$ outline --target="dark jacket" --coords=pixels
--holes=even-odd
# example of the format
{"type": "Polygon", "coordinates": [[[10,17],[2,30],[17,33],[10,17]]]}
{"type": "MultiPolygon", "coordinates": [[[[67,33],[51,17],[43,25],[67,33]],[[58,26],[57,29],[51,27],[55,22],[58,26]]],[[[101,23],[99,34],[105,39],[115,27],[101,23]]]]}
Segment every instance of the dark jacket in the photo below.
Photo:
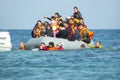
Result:
{"type": "Polygon", "coordinates": [[[56,37],[61,38],[67,39],[66,38],[66,30],[64,29],[65,30],[60,30],[56,35],[56,37]]]}
{"type": "Polygon", "coordinates": [[[47,31],[46,29],[46,35],[52,37],[53,37],[53,33],[52,29],[48,29],[47,31]]]}
{"type": "Polygon", "coordinates": [[[46,34],[46,30],[45,29],[41,31],[41,36],[45,36],[46,34]]]}
{"type": "Polygon", "coordinates": [[[74,35],[72,34],[72,30],[69,26],[67,29],[66,27],[66,36],[69,41],[74,41],[75,39],[74,40],[74,35]]]}
{"type": "Polygon", "coordinates": [[[80,19],[82,18],[82,14],[78,11],[78,12],[73,14],[74,19],[75,18],[80,19]]]}

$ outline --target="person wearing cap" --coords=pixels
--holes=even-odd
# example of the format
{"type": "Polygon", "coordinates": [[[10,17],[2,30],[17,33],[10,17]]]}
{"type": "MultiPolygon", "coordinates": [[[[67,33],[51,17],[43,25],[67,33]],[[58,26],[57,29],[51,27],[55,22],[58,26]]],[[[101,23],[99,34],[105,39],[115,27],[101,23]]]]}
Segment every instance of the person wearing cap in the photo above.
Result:
{"type": "Polygon", "coordinates": [[[59,50],[64,50],[64,48],[63,48],[61,43],[59,43],[56,45],[56,49],[59,50]]]}
{"type": "Polygon", "coordinates": [[[49,42],[49,46],[48,50],[52,51],[57,50],[55,46],[54,47],[54,42],[49,42]]]}

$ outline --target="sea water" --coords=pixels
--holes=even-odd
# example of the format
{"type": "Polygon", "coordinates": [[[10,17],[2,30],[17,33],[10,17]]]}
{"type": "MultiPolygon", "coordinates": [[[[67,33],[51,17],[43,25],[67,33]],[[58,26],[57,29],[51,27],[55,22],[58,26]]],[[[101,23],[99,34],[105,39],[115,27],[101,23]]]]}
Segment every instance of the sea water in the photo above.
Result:
{"type": "Polygon", "coordinates": [[[55,51],[34,51],[26,50],[22,51],[18,50],[15,49],[19,47],[19,43],[28,41],[31,37],[31,30],[9,30],[11,37],[13,45],[13,50],[9,52],[0,52],[0,80],[120,80],[120,30],[93,30],[95,33],[93,40],[96,42],[96,41],[100,41],[102,43],[103,47],[102,49],[83,49],[75,50],[55,51]]]}

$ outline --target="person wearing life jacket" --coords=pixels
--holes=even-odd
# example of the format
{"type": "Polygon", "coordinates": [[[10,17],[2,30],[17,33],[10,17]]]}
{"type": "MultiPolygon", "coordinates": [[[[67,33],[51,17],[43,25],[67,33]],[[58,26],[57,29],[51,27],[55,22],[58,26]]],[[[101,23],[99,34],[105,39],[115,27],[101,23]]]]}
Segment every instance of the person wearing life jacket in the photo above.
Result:
{"type": "Polygon", "coordinates": [[[31,34],[33,38],[40,37],[41,36],[42,26],[42,21],[40,20],[38,20],[36,24],[31,33],[31,34]]]}
{"type": "Polygon", "coordinates": [[[95,46],[94,46],[90,44],[87,45],[91,48],[102,48],[101,42],[99,41],[97,41],[95,46]]]}
{"type": "Polygon", "coordinates": [[[73,11],[74,9],[73,17],[75,21],[75,22],[80,23],[80,19],[82,18],[82,15],[76,6],[75,8],[74,6],[73,11]]]}
{"type": "Polygon", "coordinates": [[[64,50],[64,48],[63,48],[61,43],[59,43],[56,45],[56,49],[59,50],[64,50]]]}
{"type": "Polygon", "coordinates": [[[56,37],[56,35],[58,32],[58,27],[59,29],[58,23],[55,19],[55,17],[53,15],[51,18],[47,17],[43,17],[49,19],[51,21],[51,25],[53,32],[53,37],[56,37]]]}
{"type": "Polygon", "coordinates": [[[44,42],[42,42],[39,47],[40,50],[44,50],[47,51],[48,49],[44,42]]]}
{"type": "Polygon", "coordinates": [[[80,47],[80,49],[84,49],[85,48],[85,44],[82,44],[80,47]]]}
{"type": "Polygon", "coordinates": [[[85,41],[83,42],[90,43],[91,42],[90,37],[88,33],[87,28],[85,28],[83,24],[80,24],[81,30],[80,28],[80,33],[81,39],[79,40],[85,41]]]}
{"type": "Polygon", "coordinates": [[[25,50],[26,48],[26,46],[24,42],[21,42],[18,50],[25,50]]]}
{"type": "Polygon", "coordinates": [[[70,38],[73,42],[75,40],[74,35],[75,35],[75,31],[74,26],[75,23],[73,18],[70,18],[69,21],[69,25],[71,29],[70,36],[70,38]]]}
{"type": "Polygon", "coordinates": [[[36,30],[38,26],[41,26],[39,25],[43,22],[40,20],[39,19],[32,30],[31,34],[32,36],[32,38],[36,38],[36,30]]]}
{"type": "Polygon", "coordinates": [[[69,22],[65,21],[63,24],[66,30],[66,39],[68,39],[70,41],[74,41],[74,37],[71,36],[72,29],[71,28],[69,25],[69,22]]]}
{"type": "Polygon", "coordinates": [[[54,47],[54,42],[49,42],[49,45],[48,50],[52,51],[57,50],[55,46],[54,47]]]}
{"type": "Polygon", "coordinates": [[[81,29],[81,25],[83,25],[83,28],[85,31],[86,29],[89,35],[91,41],[94,35],[94,32],[87,29],[87,25],[83,24],[80,24],[79,22],[78,26],[79,24],[78,28],[79,32],[81,29]]]}
{"type": "Polygon", "coordinates": [[[41,29],[41,36],[46,36],[46,29],[44,24],[41,29]]]}
{"type": "Polygon", "coordinates": [[[62,18],[62,17],[57,11],[54,15],[55,19],[57,22],[63,19],[62,18]]]}

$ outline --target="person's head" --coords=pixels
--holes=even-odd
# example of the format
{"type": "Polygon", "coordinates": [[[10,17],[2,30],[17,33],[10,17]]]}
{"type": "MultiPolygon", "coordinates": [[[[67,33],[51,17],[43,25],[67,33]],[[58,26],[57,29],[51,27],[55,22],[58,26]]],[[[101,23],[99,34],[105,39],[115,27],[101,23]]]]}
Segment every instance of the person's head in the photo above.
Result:
{"type": "Polygon", "coordinates": [[[58,18],[60,16],[58,12],[57,11],[54,15],[55,18],[58,18]]]}
{"type": "Polygon", "coordinates": [[[41,26],[42,25],[42,21],[40,20],[37,21],[37,26],[41,26]]]}
{"type": "Polygon", "coordinates": [[[55,46],[58,48],[62,48],[62,44],[60,43],[59,43],[55,46]]]}
{"type": "Polygon", "coordinates": [[[101,44],[101,42],[99,41],[96,42],[96,47],[99,47],[101,44]]]}
{"type": "Polygon", "coordinates": [[[77,30],[77,26],[74,26],[74,30],[77,30]]]}
{"type": "Polygon", "coordinates": [[[25,43],[23,42],[20,43],[20,48],[18,49],[24,50],[26,47],[25,43]]]}
{"type": "Polygon", "coordinates": [[[63,26],[64,28],[64,24],[62,22],[59,26],[62,28],[63,26]]]}
{"type": "Polygon", "coordinates": [[[75,14],[76,13],[78,12],[78,8],[76,7],[73,8],[75,14]]]}
{"type": "Polygon", "coordinates": [[[46,29],[44,25],[41,27],[43,31],[44,30],[46,29]]]}
{"type": "Polygon", "coordinates": [[[48,30],[52,29],[50,25],[48,25],[47,27],[47,31],[48,30]]]}
{"type": "Polygon", "coordinates": [[[79,24],[80,29],[81,29],[85,26],[83,24],[79,24]]]}
{"type": "Polygon", "coordinates": [[[43,41],[40,45],[40,46],[45,47],[46,46],[44,42],[43,41]]]}
{"type": "Polygon", "coordinates": [[[83,43],[80,47],[81,49],[85,48],[85,45],[83,43]]]}
{"type": "Polygon", "coordinates": [[[49,22],[45,21],[44,24],[46,26],[50,25],[49,24],[49,22]]]}
{"type": "Polygon", "coordinates": [[[49,42],[49,47],[54,47],[54,42],[49,42]]]}
{"type": "Polygon", "coordinates": [[[55,17],[53,16],[52,15],[51,20],[55,20],[55,17]]]}
{"type": "Polygon", "coordinates": [[[80,24],[84,24],[84,19],[82,18],[80,18],[80,24]]]}
{"type": "Polygon", "coordinates": [[[63,20],[61,18],[58,22],[58,24],[64,23],[63,22],[63,20]]]}
{"type": "Polygon", "coordinates": [[[63,24],[65,28],[68,28],[69,27],[69,23],[64,21],[63,24]]]}
{"type": "Polygon", "coordinates": [[[69,19],[69,24],[74,24],[74,19],[72,18],[69,19]]]}

